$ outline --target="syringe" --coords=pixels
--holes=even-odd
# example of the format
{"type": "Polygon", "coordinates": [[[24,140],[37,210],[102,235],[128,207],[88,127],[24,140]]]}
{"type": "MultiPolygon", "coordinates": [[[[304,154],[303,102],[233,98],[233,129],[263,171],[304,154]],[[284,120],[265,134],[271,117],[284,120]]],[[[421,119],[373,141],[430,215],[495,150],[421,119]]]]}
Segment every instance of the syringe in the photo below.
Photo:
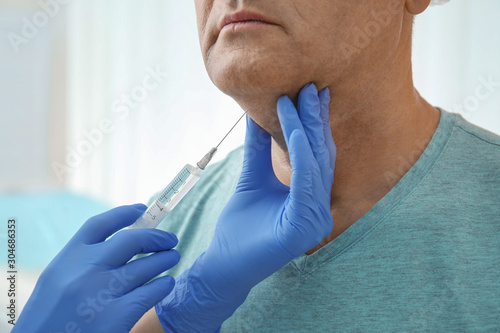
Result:
{"type": "Polygon", "coordinates": [[[198,162],[196,167],[195,167],[187,163],[161,193],[159,196],[136,221],[130,228],[156,228],[159,223],[168,215],[181,200],[193,187],[198,181],[201,178],[202,172],[211,160],[216,152],[219,146],[226,138],[247,112],[247,110],[238,120],[234,126],[229,131],[219,143],[216,147],[213,148],[198,162]]]}

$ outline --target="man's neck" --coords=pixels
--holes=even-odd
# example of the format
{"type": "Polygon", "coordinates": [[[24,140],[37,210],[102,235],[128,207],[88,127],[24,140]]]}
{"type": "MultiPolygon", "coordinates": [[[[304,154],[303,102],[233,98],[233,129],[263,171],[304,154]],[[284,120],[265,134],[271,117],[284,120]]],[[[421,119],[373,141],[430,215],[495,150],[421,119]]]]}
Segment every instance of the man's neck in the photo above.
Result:
{"type": "MultiPolygon", "coordinates": [[[[389,80],[392,74],[388,73],[387,80],[383,80],[365,91],[349,93],[333,91],[330,106],[330,120],[332,133],[337,149],[337,157],[335,166],[334,181],[331,192],[331,211],[334,222],[332,233],[315,248],[307,253],[310,254],[333,240],[363,216],[377,202],[390,191],[418,159],[432,137],[439,123],[440,112],[424,100],[414,88],[409,67],[407,75],[399,76],[404,82],[396,82],[389,80]]],[[[273,139],[272,146],[273,168],[278,179],[283,183],[290,186],[291,169],[286,151],[273,139]]]]}

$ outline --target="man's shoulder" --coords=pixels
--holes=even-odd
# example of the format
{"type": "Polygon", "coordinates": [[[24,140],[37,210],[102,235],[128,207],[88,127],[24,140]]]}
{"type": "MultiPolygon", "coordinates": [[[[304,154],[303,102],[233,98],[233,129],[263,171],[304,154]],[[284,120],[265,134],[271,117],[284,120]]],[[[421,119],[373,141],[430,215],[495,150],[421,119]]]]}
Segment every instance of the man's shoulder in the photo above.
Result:
{"type": "Polygon", "coordinates": [[[466,120],[460,114],[447,112],[446,116],[451,117],[453,125],[448,139],[443,142],[444,146],[436,163],[432,170],[422,183],[421,190],[434,200],[432,204],[442,202],[443,207],[454,203],[462,203],[461,207],[471,212],[475,209],[482,211],[500,211],[498,200],[500,193],[500,136],[466,120]]]}
{"type": "Polygon", "coordinates": [[[446,144],[445,151],[443,159],[447,162],[448,167],[456,170],[463,169],[476,173],[488,174],[490,176],[499,176],[500,168],[500,135],[492,132],[470,122],[457,113],[451,113],[445,111],[449,117],[453,117],[453,128],[450,139],[446,144]]]}
{"type": "MultiPolygon", "coordinates": [[[[456,117],[455,126],[471,143],[472,146],[481,146],[485,148],[487,147],[494,150],[499,151],[500,149],[500,135],[496,134],[470,122],[465,119],[458,113],[452,114],[456,117]]],[[[500,158],[500,155],[496,156],[500,158]]]]}

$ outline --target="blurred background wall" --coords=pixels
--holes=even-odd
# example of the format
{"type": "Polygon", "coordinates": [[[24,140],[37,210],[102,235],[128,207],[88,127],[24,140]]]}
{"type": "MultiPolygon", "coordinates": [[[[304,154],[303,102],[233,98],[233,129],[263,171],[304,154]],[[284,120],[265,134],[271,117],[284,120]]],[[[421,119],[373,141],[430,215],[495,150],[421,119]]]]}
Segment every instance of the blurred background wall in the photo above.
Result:
{"type": "MultiPolygon", "coordinates": [[[[151,0],[142,1],[122,0],[0,0],[0,218],[15,217],[19,222],[19,262],[22,267],[19,302],[21,306],[30,294],[39,273],[87,218],[115,205],[145,202],[168,182],[185,163],[194,163],[211,147],[216,144],[242,113],[237,104],[214,87],[206,74],[199,49],[193,1],[151,0]]],[[[448,4],[430,8],[416,19],[414,46],[414,68],[416,87],[432,104],[463,115],[469,121],[500,134],[500,20],[500,2],[496,0],[451,0],[448,4]]],[[[243,143],[245,126],[243,121],[221,147],[216,160],[243,143]]],[[[1,229],[0,239],[4,247],[6,229],[1,229]]]]}

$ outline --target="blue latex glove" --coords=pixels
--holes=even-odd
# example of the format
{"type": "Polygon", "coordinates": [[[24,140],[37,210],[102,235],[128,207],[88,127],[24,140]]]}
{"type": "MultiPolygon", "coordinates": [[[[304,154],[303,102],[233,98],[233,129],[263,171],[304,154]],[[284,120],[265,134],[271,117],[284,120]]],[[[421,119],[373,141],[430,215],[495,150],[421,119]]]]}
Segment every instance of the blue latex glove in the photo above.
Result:
{"type": "Polygon", "coordinates": [[[328,120],[329,92],[327,88],[319,93],[313,84],[309,84],[299,93],[298,112],[288,96],[278,100],[278,115],[288,148],[292,168],[291,187],[284,185],[276,177],[272,167],[270,135],[247,116],[247,128],[242,172],[234,194],[222,212],[217,223],[214,237],[209,247],[195,262],[192,266],[177,278],[174,291],[156,306],[156,312],[165,332],[213,332],[218,330],[223,322],[243,303],[251,288],[292,260],[319,244],[321,240],[331,233],[333,224],[330,208],[330,196],[336,152],[328,120]]]}
{"type": "Polygon", "coordinates": [[[108,240],[105,240],[115,232],[132,224],[147,209],[143,204],[119,207],[89,219],[47,267],[41,275],[31,296],[23,310],[12,332],[28,333],[33,332],[55,333],[64,332],[129,332],[142,315],[171,292],[175,282],[171,276],[161,277],[145,285],[151,279],[175,265],[180,259],[179,252],[170,249],[179,242],[174,234],[154,229],[140,229],[122,230],[108,240]],[[157,252],[149,256],[127,263],[135,254],[157,252]]]}

